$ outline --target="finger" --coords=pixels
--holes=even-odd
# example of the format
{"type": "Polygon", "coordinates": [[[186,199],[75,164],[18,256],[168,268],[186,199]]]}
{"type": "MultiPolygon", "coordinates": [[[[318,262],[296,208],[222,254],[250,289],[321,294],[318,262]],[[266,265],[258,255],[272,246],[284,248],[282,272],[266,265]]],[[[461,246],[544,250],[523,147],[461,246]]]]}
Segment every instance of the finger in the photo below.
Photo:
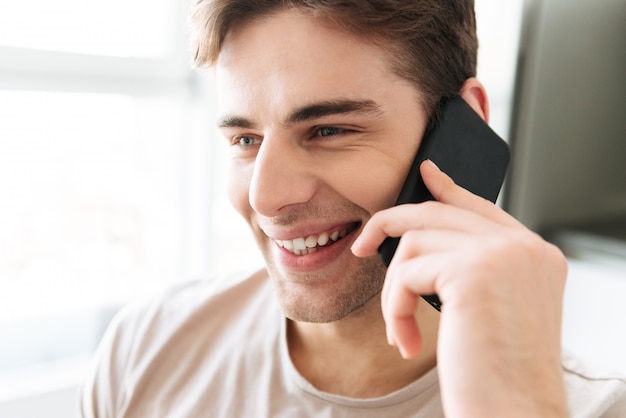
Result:
{"type": "MultiPolygon", "coordinates": [[[[387,273],[385,284],[382,289],[381,300],[383,304],[388,303],[388,294],[391,284],[386,284],[398,277],[405,277],[409,279],[418,275],[434,276],[439,277],[438,271],[434,271],[431,266],[441,262],[450,267],[450,259],[457,259],[453,254],[467,254],[477,246],[477,236],[460,232],[448,231],[409,231],[401,238],[387,273]],[[414,264],[411,260],[416,260],[414,264]]],[[[423,295],[438,293],[439,283],[433,283],[431,288],[412,288],[413,292],[423,295]]]]}
{"type": "MultiPolygon", "coordinates": [[[[469,234],[451,231],[409,231],[401,238],[389,267],[386,280],[392,277],[401,276],[411,277],[416,274],[425,273],[421,269],[426,257],[436,254],[447,253],[449,258],[451,253],[467,253],[477,246],[477,237],[469,234]],[[418,264],[407,264],[408,261],[414,259],[419,260],[418,264]]],[[[382,300],[385,300],[388,287],[384,286],[382,292],[382,300]]],[[[437,293],[433,291],[428,292],[422,291],[422,295],[437,293]]]]}
{"type": "Polygon", "coordinates": [[[470,250],[480,243],[482,237],[474,234],[460,231],[434,230],[425,230],[421,231],[411,230],[403,234],[396,249],[394,256],[395,263],[398,264],[410,259],[424,256],[433,253],[470,250]]]}
{"type": "Polygon", "coordinates": [[[388,340],[399,349],[404,358],[412,358],[420,352],[422,345],[422,339],[415,315],[418,305],[421,301],[421,294],[435,293],[437,275],[441,265],[449,260],[447,255],[436,254],[400,263],[390,266],[381,297],[383,314],[385,321],[388,340]]]}
{"type": "Polygon", "coordinates": [[[433,294],[437,292],[439,286],[437,282],[443,267],[449,264],[450,253],[435,253],[415,258],[399,261],[394,258],[388,269],[381,295],[383,315],[386,319],[405,316],[413,314],[417,301],[421,295],[433,294]]]}
{"type": "Polygon", "coordinates": [[[389,323],[387,330],[388,335],[392,336],[394,343],[393,345],[398,348],[403,358],[408,359],[412,358],[418,355],[422,348],[422,338],[420,330],[414,315],[409,315],[405,317],[400,317],[389,323]]]}
{"type": "Polygon", "coordinates": [[[467,232],[477,234],[483,234],[501,225],[471,211],[438,202],[431,201],[418,204],[408,204],[397,206],[377,212],[364,226],[362,231],[353,244],[352,249],[353,253],[358,256],[367,256],[375,254],[378,248],[386,237],[399,237],[412,230],[447,230],[467,232]]]}
{"type": "Polygon", "coordinates": [[[405,287],[398,285],[388,285],[385,294],[387,298],[383,300],[383,315],[385,319],[386,331],[388,341],[399,349],[403,358],[412,358],[420,352],[422,345],[422,340],[418,325],[415,316],[415,312],[417,309],[419,296],[417,297],[413,294],[405,287]]]}
{"type": "Polygon", "coordinates": [[[420,173],[428,189],[437,201],[448,204],[474,212],[486,217],[500,224],[512,227],[522,227],[521,223],[490,201],[472,193],[466,189],[458,185],[445,173],[440,170],[435,163],[430,160],[426,160],[420,166],[420,173]]]}

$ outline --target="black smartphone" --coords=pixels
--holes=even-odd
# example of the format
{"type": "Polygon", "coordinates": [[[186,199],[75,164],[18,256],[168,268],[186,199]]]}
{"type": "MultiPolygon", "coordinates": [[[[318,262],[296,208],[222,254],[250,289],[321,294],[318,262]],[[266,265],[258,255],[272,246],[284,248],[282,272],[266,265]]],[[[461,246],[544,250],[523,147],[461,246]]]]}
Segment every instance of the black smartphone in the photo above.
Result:
{"type": "MultiPolygon", "coordinates": [[[[461,97],[447,99],[442,107],[442,112],[436,124],[424,137],[395,205],[418,203],[434,199],[421,178],[419,167],[424,160],[430,159],[459,185],[479,196],[495,202],[503,183],[510,158],[508,145],[488,125],[461,97]]],[[[389,265],[399,242],[399,238],[387,237],[378,250],[385,265],[389,265]]],[[[441,303],[437,295],[423,295],[422,297],[436,309],[440,311],[441,303]]]]}

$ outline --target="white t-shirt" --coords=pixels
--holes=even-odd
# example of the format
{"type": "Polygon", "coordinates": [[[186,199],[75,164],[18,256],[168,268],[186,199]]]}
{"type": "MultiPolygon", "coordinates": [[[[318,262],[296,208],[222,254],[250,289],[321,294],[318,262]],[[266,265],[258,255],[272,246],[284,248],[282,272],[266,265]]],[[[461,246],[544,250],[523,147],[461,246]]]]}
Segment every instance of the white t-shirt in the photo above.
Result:
{"type": "MultiPolygon", "coordinates": [[[[436,368],[401,390],[379,398],[356,399],[325,393],[315,388],[298,373],[288,356],[286,338],[286,321],[275,300],[270,281],[265,270],[249,275],[239,275],[219,280],[190,282],[171,290],[157,298],[127,307],[118,314],[103,339],[96,360],[82,391],[79,415],[85,418],[100,417],[212,417],[359,417],[443,417],[436,368]]],[[[626,417],[626,380],[615,375],[599,374],[565,354],[564,371],[572,417],[626,417]]]]}

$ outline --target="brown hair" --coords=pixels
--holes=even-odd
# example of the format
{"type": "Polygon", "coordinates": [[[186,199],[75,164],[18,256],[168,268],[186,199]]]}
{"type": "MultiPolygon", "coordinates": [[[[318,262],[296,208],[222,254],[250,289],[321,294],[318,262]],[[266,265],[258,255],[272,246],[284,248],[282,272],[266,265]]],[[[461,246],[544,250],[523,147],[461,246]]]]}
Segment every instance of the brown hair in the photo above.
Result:
{"type": "Polygon", "coordinates": [[[296,8],[327,20],[332,24],[362,38],[370,40],[389,53],[391,68],[401,77],[413,83],[422,94],[425,110],[436,117],[436,108],[443,98],[456,96],[467,78],[475,76],[476,71],[477,45],[475,17],[473,0],[197,0],[191,11],[192,33],[192,51],[196,51],[194,60],[197,66],[209,66],[214,64],[218,57],[226,34],[236,24],[267,16],[288,8],[296,8]]]}

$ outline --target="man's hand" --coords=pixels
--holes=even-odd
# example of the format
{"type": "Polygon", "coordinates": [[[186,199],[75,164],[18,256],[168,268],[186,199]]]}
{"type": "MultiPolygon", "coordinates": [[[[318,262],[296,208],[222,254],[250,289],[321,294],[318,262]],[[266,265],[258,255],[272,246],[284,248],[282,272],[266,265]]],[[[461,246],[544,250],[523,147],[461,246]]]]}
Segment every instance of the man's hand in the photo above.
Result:
{"type": "Polygon", "coordinates": [[[414,315],[421,294],[438,294],[442,304],[437,354],[443,404],[447,416],[567,416],[560,358],[561,350],[560,338],[563,295],[567,269],[566,260],[559,250],[539,237],[498,207],[458,186],[431,162],[424,162],[420,169],[425,183],[437,201],[397,206],[374,214],[351,249],[358,256],[375,255],[378,247],[387,236],[402,237],[388,270],[382,296],[382,305],[389,343],[397,347],[405,358],[417,356],[421,345],[421,336],[414,315]]]}

